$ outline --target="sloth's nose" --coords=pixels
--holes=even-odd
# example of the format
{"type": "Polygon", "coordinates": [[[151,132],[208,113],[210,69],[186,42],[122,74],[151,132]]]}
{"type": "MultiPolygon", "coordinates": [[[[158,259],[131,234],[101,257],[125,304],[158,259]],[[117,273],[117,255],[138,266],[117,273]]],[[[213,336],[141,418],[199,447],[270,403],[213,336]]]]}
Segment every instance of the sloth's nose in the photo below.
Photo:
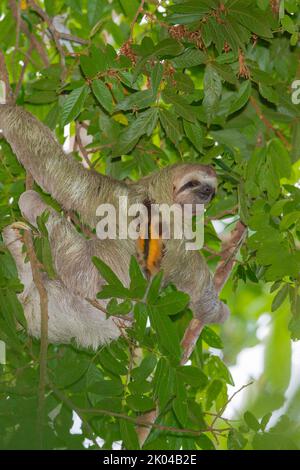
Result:
{"type": "Polygon", "coordinates": [[[208,196],[213,196],[215,192],[215,189],[211,185],[206,183],[206,184],[201,185],[201,187],[200,192],[205,195],[208,196]]]}

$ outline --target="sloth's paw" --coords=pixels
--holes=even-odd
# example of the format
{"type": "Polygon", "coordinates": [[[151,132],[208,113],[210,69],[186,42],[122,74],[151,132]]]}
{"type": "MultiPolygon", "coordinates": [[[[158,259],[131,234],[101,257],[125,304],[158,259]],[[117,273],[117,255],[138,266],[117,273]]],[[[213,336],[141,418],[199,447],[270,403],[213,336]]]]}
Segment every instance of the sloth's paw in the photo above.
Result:
{"type": "Polygon", "coordinates": [[[23,216],[33,225],[36,225],[36,218],[42,214],[46,210],[51,208],[43,201],[38,193],[32,190],[28,190],[23,193],[20,197],[19,202],[19,207],[23,216]]]}
{"type": "Polygon", "coordinates": [[[228,307],[225,303],[222,302],[221,305],[220,311],[219,316],[220,314],[219,321],[217,322],[223,323],[227,320],[230,315],[230,311],[228,307]]]}

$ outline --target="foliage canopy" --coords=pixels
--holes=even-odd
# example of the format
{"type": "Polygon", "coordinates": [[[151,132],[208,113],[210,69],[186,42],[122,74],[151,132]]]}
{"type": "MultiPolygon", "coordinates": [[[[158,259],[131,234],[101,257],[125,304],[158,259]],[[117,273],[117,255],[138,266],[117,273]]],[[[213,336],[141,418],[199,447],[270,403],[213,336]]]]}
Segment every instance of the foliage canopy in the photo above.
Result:
{"type": "MultiPolygon", "coordinates": [[[[111,314],[126,315],[132,308],[132,298],[138,300],[134,308],[135,325],[126,336],[96,352],[79,350],[73,345],[50,345],[48,349],[48,383],[42,432],[36,427],[38,403],[39,369],[39,342],[26,336],[26,323],[16,294],[22,291],[13,262],[2,242],[0,250],[0,340],[5,341],[7,362],[0,366],[0,448],[84,448],[85,438],[92,439],[91,448],[98,448],[94,436],[100,436],[102,448],[111,449],[114,443],[122,441],[125,449],[139,448],[135,424],[138,416],[159,405],[159,416],[143,448],[148,449],[254,449],[300,448],[299,412],[300,392],[296,392],[283,417],[267,428],[272,412],[284,404],[284,395],[290,381],[291,339],[300,339],[300,315],[299,278],[300,190],[297,185],[300,175],[300,107],[292,102],[292,83],[299,73],[299,49],[298,45],[300,9],[298,0],[161,0],[60,0],[28,1],[0,0],[0,42],[18,104],[25,107],[52,129],[63,144],[65,126],[69,124],[71,137],[85,129],[90,139],[83,149],[75,142],[75,157],[86,159],[94,169],[120,179],[140,177],[176,161],[197,162],[215,165],[219,179],[219,193],[208,211],[204,254],[213,271],[219,258],[220,242],[213,219],[227,232],[238,218],[250,229],[234,271],[222,294],[232,311],[232,317],[222,331],[222,342],[218,327],[204,329],[188,366],[180,366],[180,340],[192,314],[185,309],[188,300],[171,286],[162,291],[160,274],[148,287],[134,259],[130,267],[131,288],[123,292],[121,305],[114,298],[108,307],[111,314]],[[270,331],[265,348],[265,368],[260,381],[252,386],[245,413],[239,422],[224,421],[222,416],[228,401],[228,387],[234,380],[226,366],[234,363],[239,352],[258,343],[255,325],[260,315],[267,312],[271,315],[270,331]],[[74,411],[82,419],[81,434],[71,434],[74,411]],[[215,351],[224,348],[223,361],[215,351]],[[17,331],[16,321],[24,327],[17,331]]],[[[0,228],[20,219],[18,198],[25,188],[25,174],[8,145],[1,140],[0,228]]],[[[35,244],[48,273],[51,268],[46,238],[41,220],[41,236],[35,244]]],[[[108,292],[119,292],[118,280],[95,259],[97,266],[108,282],[108,292]]]]}

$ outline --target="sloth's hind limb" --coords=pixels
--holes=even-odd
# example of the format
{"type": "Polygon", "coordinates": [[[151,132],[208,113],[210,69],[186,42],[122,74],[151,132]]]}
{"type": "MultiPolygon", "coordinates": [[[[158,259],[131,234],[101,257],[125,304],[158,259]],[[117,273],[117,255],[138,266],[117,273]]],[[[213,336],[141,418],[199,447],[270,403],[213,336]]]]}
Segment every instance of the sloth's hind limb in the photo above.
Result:
{"type": "Polygon", "coordinates": [[[48,232],[54,266],[55,270],[63,284],[75,294],[81,295],[83,297],[94,298],[96,294],[101,288],[101,279],[91,259],[93,254],[91,251],[91,244],[80,235],[69,221],[65,219],[44,203],[39,194],[31,190],[22,194],[19,201],[19,206],[23,215],[32,225],[36,226],[36,218],[41,215],[44,211],[49,211],[49,216],[46,225],[48,232]]]}
{"type": "MultiPolygon", "coordinates": [[[[119,336],[120,332],[113,318],[106,319],[104,314],[82,298],[70,292],[60,280],[50,280],[45,273],[43,276],[43,282],[48,294],[48,312],[49,316],[48,331],[48,338],[51,343],[69,343],[73,338],[79,346],[83,347],[96,349],[101,345],[109,342],[119,336]]],[[[22,236],[19,230],[9,226],[3,230],[2,234],[4,242],[15,261],[19,277],[24,287],[23,292],[18,295],[18,297],[23,306],[27,323],[28,332],[32,337],[40,338],[40,303],[39,294],[32,278],[32,274],[29,262],[25,262],[25,254],[23,249],[22,236]]]]}
{"type": "Polygon", "coordinates": [[[19,206],[25,218],[34,225],[36,225],[36,218],[46,210],[49,211],[49,217],[46,223],[48,232],[54,266],[58,276],[70,291],[85,298],[94,299],[96,295],[106,283],[92,262],[92,257],[96,256],[100,258],[110,266],[123,283],[128,284],[128,268],[131,254],[134,252],[130,242],[125,241],[121,245],[119,240],[102,240],[96,239],[86,240],[65,217],[61,216],[43,202],[40,196],[34,191],[27,191],[21,195],[19,202],[19,206]]]}

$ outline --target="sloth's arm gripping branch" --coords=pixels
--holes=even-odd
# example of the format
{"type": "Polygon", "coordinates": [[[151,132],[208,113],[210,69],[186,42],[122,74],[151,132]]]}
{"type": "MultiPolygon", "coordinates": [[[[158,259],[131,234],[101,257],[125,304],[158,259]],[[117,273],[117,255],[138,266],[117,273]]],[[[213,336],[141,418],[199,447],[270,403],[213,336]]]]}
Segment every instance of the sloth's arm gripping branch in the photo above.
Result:
{"type": "Polygon", "coordinates": [[[126,186],[109,177],[91,172],[75,161],[73,157],[65,154],[49,129],[28,112],[21,108],[9,105],[0,105],[0,129],[19,160],[32,175],[35,181],[67,210],[71,209],[79,212],[82,221],[94,228],[96,221],[95,212],[100,203],[114,202],[113,197],[126,194],[126,186]]]}
{"type": "MultiPolygon", "coordinates": [[[[213,296],[216,298],[226,283],[236,262],[235,257],[243,242],[247,233],[247,227],[240,221],[238,221],[229,239],[223,246],[221,259],[217,267],[213,280],[213,296]]],[[[181,363],[185,364],[192,353],[206,322],[201,318],[195,318],[192,319],[188,327],[185,332],[182,342],[183,355],[181,363]]],[[[220,319],[216,320],[222,322],[222,316],[225,320],[229,312],[226,305],[219,301],[218,302],[220,319]]]]}

